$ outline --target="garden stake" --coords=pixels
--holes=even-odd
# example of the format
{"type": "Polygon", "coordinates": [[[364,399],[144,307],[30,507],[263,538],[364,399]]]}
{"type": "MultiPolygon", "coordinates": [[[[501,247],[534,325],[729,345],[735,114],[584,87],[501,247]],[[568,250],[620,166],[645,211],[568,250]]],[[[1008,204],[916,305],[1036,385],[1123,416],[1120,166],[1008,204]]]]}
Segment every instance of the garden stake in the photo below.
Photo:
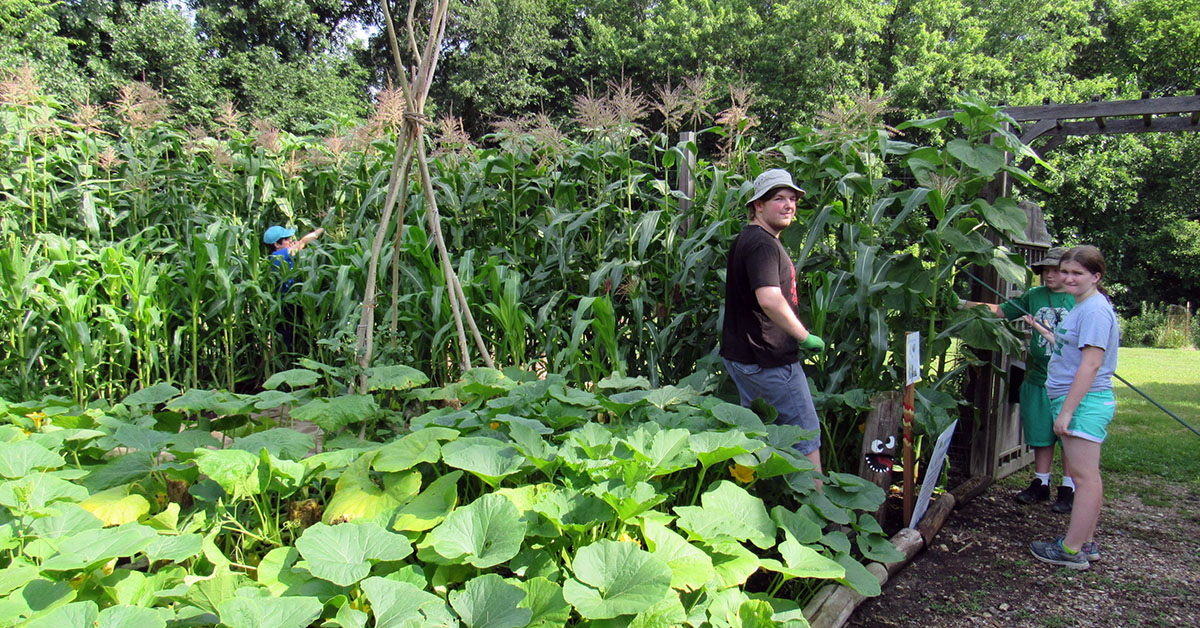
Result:
{"type": "MultiPolygon", "coordinates": [[[[1147,400],[1149,402],[1198,436],[1200,436],[1200,432],[1145,393],[1133,385],[1118,374],[1114,373],[1114,377],[1147,400]]],[[[963,271],[969,277],[995,294],[999,297],[1007,302],[1009,299],[1000,293],[990,285],[978,278],[968,271],[963,271]]],[[[1018,309],[1024,314],[1032,316],[1032,314],[1017,305],[1018,309]]]]}
{"type": "Polygon", "coordinates": [[[904,516],[903,521],[910,521],[914,507],[913,500],[914,473],[913,466],[912,431],[915,407],[915,384],[907,384],[904,392],[902,422],[903,426],[903,464],[904,468],[903,489],[903,504],[904,516]]]}

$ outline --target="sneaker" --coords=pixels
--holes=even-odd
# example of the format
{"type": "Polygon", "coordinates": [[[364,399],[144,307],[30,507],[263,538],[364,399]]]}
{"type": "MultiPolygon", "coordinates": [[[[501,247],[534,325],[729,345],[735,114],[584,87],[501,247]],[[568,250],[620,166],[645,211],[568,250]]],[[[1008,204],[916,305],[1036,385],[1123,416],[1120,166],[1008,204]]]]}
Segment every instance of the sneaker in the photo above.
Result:
{"type": "Polygon", "coordinates": [[[1071,487],[1061,486],[1057,490],[1057,498],[1050,508],[1054,513],[1067,514],[1071,512],[1073,507],[1074,491],[1071,487]]]}
{"type": "Polygon", "coordinates": [[[1094,541],[1084,543],[1079,552],[1082,554],[1086,554],[1089,562],[1097,562],[1101,560],[1101,556],[1099,552],[1098,543],[1094,541]]]}
{"type": "Polygon", "coordinates": [[[1029,487],[1016,494],[1013,498],[1019,503],[1028,505],[1038,503],[1049,499],[1049,486],[1043,484],[1040,480],[1035,478],[1030,484],[1029,487]]]}
{"type": "Polygon", "coordinates": [[[1042,542],[1032,542],[1029,547],[1034,557],[1043,562],[1076,570],[1087,570],[1090,566],[1088,555],[1082,550],[1073,555],[1067,553],[1063,547],[1061,537],[1052,541],[1042,542]]]}

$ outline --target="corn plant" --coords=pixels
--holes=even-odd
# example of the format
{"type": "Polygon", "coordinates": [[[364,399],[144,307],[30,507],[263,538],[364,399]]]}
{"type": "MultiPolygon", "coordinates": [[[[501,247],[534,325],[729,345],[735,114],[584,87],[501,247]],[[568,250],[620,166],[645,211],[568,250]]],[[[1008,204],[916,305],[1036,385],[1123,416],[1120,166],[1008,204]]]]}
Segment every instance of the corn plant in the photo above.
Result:
{"type": "MultiPolygon", "coordinates": [[[[782,235],[795,258],[807,300],[803,319],[835,345],[813,363],[813,380],[826,415],[826,440],[841,452],[856,438],[854,418],[871,392],[898,386],[894,356],[907,329],[924,331],[925,355],[936,356],[919,397],[931,431],[954,412],[954,383],[972,357],[945,358],[952,336],[980,349],[1011,348],[1014,339],[953,308],[950,292],[964,264],[984,264],[1013,275],[1017,265],[982,232],[1012,235],[1021,223],[1010,200],[977,201],[981,186],[1000,172],[1025,177],[995,156],[1022,150],[993,108],[967,101],[958,119],[914,122],[910,127],[961,135],[941,147],[906,143],[878,123],[878,104],[863,100],[857,107],[828,113],[822,127],[756,151],[743,118],[700,134],[732,142],[719,162],[695,156],[696,191],[688,214],[678,213],[670,171],[698,142],[672,145],[663,133],[632,132],[640,118],[631,113],[610,128],[590,127],[586,137],[569,137],[541,122],[508,127],[485,139],[492,146],[444,154],[431,162],[432,183],[464,293],[473,302],[492,357],[523,368],[568,373],[582,384],[616,372],[658,385],[682,380],[711,360],[718,341],[726,250],[745,219],[743,200],[752,176],[772,164],[788,168],[808,191],[797,225],[782,235]]],[[[5,201],[0,210],[10,297],[3,311],[9,335],[3,347],[9,391],[51,390],[79,398],[117,395],[161,381],[247,392],[305,358],[354,373],[357,307],[394,150],[390,134],[367,140],[340,127],[327,138],[293,136],[259,122],[252,131],[228,115],[213,136],[149,115],[151,96],[132,91],[121,106],[84,119],[45,97],[0,106],[0,161],[10,169],[0,182],[5,201]],[[294,269],[277,272],[266,259],[257,234],[274,223],[325,227],[328,235],[300,254],[294,269]],[[294,310],[295,343],[285,347],[274,330],[294,310]]],[[[446,384],[461,375],[454,360],[455,330],[445,279],[424,221],[426,200],[415,185],[403,193],[410,217],[387,236],[382,258],[395,265],[396,284],[380,291],[378,306],[388,327],[380,348],[446,384]]],[[[614,98],[633,98],[625,85],[614,85],[614,98]]]]}

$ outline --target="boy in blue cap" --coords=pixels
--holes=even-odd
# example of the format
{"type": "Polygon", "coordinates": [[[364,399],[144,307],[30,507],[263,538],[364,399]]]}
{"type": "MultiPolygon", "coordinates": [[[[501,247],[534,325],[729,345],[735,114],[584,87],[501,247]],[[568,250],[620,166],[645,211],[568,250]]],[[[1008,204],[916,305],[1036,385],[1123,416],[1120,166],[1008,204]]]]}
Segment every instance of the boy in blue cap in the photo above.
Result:
{"type": "MultiPolygon", "coordinates": [[[[263,237],[263,242],[270,250],[269,254],[273,267],[278,270],[286,263],[289,270],[293,268],[296,254],[308,244],[324,234],[324,228],[319,228],[307,234],[298,240],[292,239],[296,231],[277,225],[272,225],[265,230],[263,237]]],[[[276,328],[282,337],[284,346],[290,348],[293,343],[294,333],[293,320],[296,316],[294,304],[283,304],[282,310],[283,319],[276,328]]],[[[285,295],[294,283],[295,279],[289,278],[280,286],[280,296],[285,295]]]]}
{"type": "MultiPolygon", "coordinates": [[[[272,265],[279,269],[285,260],[290,270],[294,264],[294,255],[304,248],[307,244],[321,236],[324,232],[324,228],[319,228],[309,233],[298,240],[293,240],[292,236],[296,233],[294,229],[288,229],[278,225],[272,225],[265,230],[262,241],[271,249],[270,253],[272,265]]],[[[282,292],[287,292],[287,285],[282,292]]]]}

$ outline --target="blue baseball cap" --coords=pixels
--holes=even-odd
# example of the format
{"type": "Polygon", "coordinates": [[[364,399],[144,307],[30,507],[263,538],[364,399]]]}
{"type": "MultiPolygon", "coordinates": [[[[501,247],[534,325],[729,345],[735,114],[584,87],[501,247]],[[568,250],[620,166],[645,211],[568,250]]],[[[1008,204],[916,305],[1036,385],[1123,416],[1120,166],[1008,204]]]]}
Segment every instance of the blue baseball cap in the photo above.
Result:
{"type": "Polygon", "coordinates": [[[273,225],[267,228],[263,236],[263,242],[266,244],[274,244],[284,238],[290,237],[294,235],[295,231],[291,229],[287,229],[278,225],[273,225]]]}

